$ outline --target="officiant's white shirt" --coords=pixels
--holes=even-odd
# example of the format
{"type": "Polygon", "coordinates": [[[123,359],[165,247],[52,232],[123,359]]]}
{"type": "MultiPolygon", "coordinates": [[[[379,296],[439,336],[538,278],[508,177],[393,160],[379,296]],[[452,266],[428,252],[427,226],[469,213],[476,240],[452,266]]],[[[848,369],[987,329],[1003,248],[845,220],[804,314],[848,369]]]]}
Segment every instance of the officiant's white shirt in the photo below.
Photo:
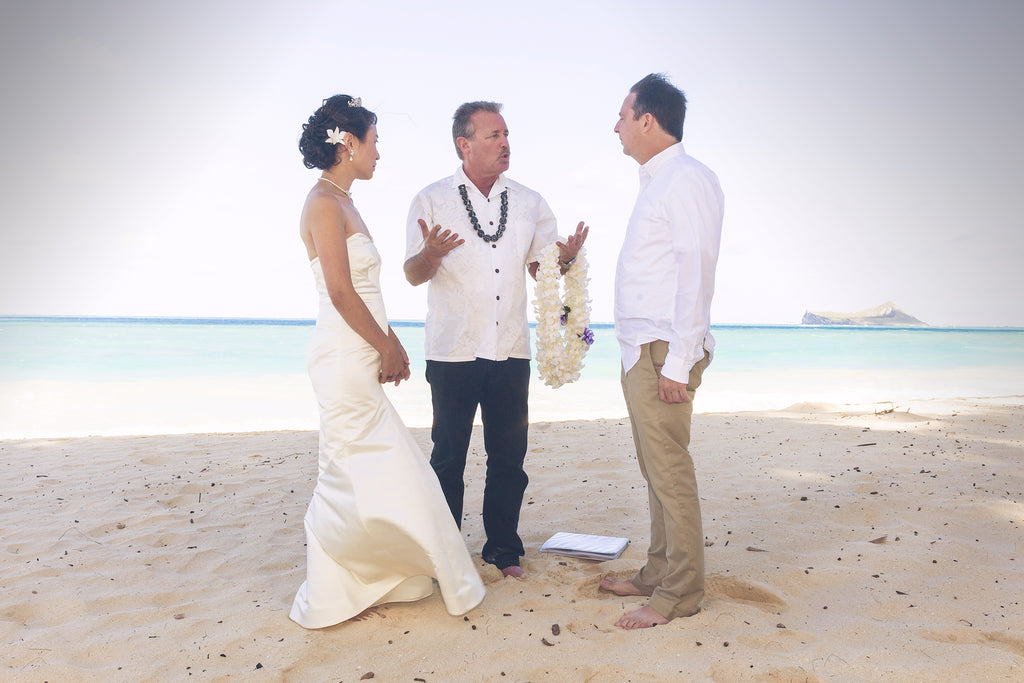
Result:
{"type": "Polygon", "coordinates": [[[724,197],[716,175],[700,162],[686,154],[682,143],[676,143],[652,158],[639,169],[640,191],[626,231],[616,270],[614,314],[623,367],[627,373],[640,358],[642,344],[657,340],[669,342],[669,350],[661,375],[686,384],[691,368],[704,357],[705,349],[713,355],[714,339],[710,332],[710,312],[724,211],[724,197]]]}
{"type": "Polygon", "coordinates": [[[412,201],[407,222],[407,260],[423,249],[424,241],[418,220],[423,219],[431,229],[437,224],[458,234],[466,242],[446,255],[428,285],[428,307],[425,329],[425,359],[450,362],[471,361],[477,358],[493,360],[531,357],[529,330],[526,315],[526,265],[539,260],[543,249],[558,238],[556,219],[542,195],[501,174],[486,198],[468,178],[460,165],[455,174],[425,187],[412,201]],[[496,242],[485,242],[472,227],[458,188],[464,184],[481,228],[488,235],[496,234],[500,221],[501,193],[508,189],[508,212],[505,232],[496,242]]]}

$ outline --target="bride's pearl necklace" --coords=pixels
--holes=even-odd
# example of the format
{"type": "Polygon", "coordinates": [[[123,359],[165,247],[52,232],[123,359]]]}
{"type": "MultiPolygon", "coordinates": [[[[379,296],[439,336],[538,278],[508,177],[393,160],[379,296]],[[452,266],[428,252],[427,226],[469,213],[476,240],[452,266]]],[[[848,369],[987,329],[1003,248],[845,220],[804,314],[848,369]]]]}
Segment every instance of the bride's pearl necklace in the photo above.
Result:
{"type": "Polygon", "coordinates": [[[350,198],[352,197],[351,192],[341,187],[331,180],[329,178],[321,176],[319,179],[329,183],[340,191],[346,196],[350,198]]]}

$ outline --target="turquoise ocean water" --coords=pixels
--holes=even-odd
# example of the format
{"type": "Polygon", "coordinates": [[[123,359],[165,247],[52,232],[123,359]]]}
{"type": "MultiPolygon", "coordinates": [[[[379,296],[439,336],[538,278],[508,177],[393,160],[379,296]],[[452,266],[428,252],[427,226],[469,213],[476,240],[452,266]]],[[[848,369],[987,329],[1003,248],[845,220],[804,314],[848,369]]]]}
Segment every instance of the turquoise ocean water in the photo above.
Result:
{"type": "MultiPolygon", "coordinates": [[[[305,356],[313,321],[211,319],[36,318],[0,317],[0,438],[316,428],[316,407],[305,374],[305,356]]],[[[862,404],[967,397],[1012,397],[1024,394],[1024,329],[806,327],[802,326],[715,326],[717,351],[695,405],[697,412],[780,409],[796,403],[862,404]]],[[[579,382],[552,391],[534,375],[530,417],[536,421],[625,416],[618,385],[619,358],[612,325],[595,324],[596,337],[579,382]]],[[[388,392],[410,427],[429,425],[429,390],[423,378],[423,323],[396,321],[392,323],[411,357],[414,380],[388,392]]]]}

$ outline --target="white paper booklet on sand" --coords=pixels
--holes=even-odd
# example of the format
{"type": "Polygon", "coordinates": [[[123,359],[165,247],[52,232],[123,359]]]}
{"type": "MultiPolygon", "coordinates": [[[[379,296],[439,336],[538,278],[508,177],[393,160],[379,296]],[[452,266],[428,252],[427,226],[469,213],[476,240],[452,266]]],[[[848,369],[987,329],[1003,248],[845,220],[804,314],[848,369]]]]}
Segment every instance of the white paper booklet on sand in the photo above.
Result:
{"type": "Polygon", "coordinates": [[[628,543],[628,539],[624,538],[563,532],[557,532],[541,546],[540,551],[549,553],[595,560],[609,560],[618,558],[628,543]]]}

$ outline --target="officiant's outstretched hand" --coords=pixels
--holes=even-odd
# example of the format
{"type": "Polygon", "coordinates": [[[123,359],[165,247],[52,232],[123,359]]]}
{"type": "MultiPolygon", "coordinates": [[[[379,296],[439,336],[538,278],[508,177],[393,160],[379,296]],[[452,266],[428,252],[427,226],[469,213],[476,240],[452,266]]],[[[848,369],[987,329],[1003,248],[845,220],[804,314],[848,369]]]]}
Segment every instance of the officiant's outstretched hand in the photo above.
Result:
{"type": "Polygon", "coordinates": [[[403,266],[408,281],[415,286],[428,281],[433,277],[445,257],[452,251],[465,243],[465,239],[460,239],[459,234],[447,229],[443,229],[441,225],[435,225],[431,229],[424,219],[416,219],[423,237],[423,248],[418,254],[408,259],[403,266]]]}
{"type": "Polygon", "coordinates": [[[559,248],[559,264],[564,267],[574,262],[579,252],[582,248],[586,240],[589,233],[589,227],[581,220],[577,226],[575,233],[569,236],[564,243],[560,241],[556,243],[559,248]]]}

